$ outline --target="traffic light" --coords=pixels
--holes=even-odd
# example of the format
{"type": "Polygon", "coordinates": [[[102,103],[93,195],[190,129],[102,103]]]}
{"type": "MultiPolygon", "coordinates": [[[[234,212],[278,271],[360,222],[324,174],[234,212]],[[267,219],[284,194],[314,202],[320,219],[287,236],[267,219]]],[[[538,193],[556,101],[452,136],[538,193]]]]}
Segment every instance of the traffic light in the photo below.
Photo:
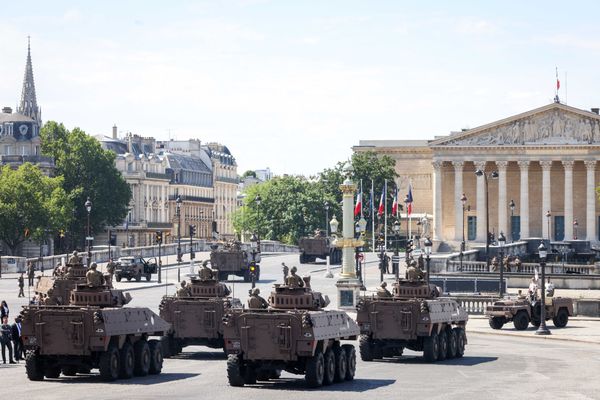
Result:
{"type": "Polygon", "coordinates": [[[191,225],[189,226],[190,232],[190,236],[195,236],[196,232],[196,227],[195,225],[191,225]]]}
{"type": "Polygon", "coordinates": [[[162,235],[162,231],[157,231],[155,235],[155,239],[157,244],[162,244],[162,239],[163,241],[162,235]]]}
{"type": "Polygon", "coordinates": [[[59,229],[59,236],[60,238],[64,238],[65,236],[65,232],[62,228],[60,231],[59,229]]]}

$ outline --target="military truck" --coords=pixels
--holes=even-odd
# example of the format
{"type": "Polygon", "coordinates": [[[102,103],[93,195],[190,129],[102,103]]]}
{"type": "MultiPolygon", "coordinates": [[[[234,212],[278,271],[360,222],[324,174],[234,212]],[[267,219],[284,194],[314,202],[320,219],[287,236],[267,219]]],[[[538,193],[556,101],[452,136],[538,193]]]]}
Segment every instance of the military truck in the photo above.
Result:
{"type": "Polygon", "coordinates": [[[164,296],[159,306],[160,317],[173,325],[170,331],[161,340],[164,357],[174,356],[182,351],[183,347],[190,345],[203,345],[213,348],[224,348],[222,318],[229,309],[243,307],[238,299],[229,297],[230,291],[224,284],[215,279],[209,279],[203,280],[194,276],[188,286],[189,293],[187,297],[171,296],[164,296]]]}
{"type": "Polygon", "coordinates": [[[343,311],[322,309],[330,302],[327,297],[311,290],[309,278],[304,278],[305,286],[298,288],[276,284],[268,300],[269,309],[231,309],[224,319],[224,332],[225,348],[228,355],[227,368],[228,381],[231,386],[241,386],[271,379],[278,379],[282,370],[295,374],[304,374],[308,386],[313,387],[354,379],[356,364],[356,356],[354,346],[350,344],[341,344],[341,340],[355,340],[360,331],[355,322],[343,311]]]}
{"type": "Polygon", "coordinates": [[[311,263],[315,262],[317,258],[324,259],[324,261],[328,255],[330,258],[330,264],[340,264],[342,260],[342,256],[341,249],[333,246],[333,241],[331,238],[327,237],[324,231],[317,231],[313,236],[300,238],[298,245],[300,253],[299,260],[300,263],[311,263]]]}
{"type": "Polygon", "coordinates": [[[357,305],[357,322],[360,327],[359,348],[362,361],[370,361],[387,357],[401,356],[405,348],[422,353],[428,363],[463,356],[467,342],[465,331],[468,315],[455,300],[439,297],[439,288],[422,280],[411,281],[404,279],[397,279],[391,297],[362,296],[357,305]]]}
{"type": "Polygon", "coordinates": [[[73,376],[80,372],[87,373],[92,369],[98,368],[102,379],[108,382],[120,378],[128,379],[134,375],[141,376],[160,373],[162,369],[162,350],[159,340],[148,340],[152,336],[161,336],[170,330],[170,325],[146,307],[122,307],[132,299],[128,294],[102,286],[98,287],[91,287],[86,284],[78,284],[70,294],[69,305],[33,305],[25,306],[22,311],[22,337],[26,352],[26,374],[31,381],[40,381],[45,378],[58,378],[61,373],[66,376],[73,376]]]}
{"type": "Polygon", "coordinates": [[[120,257],[116,263],[114,273],[115,279],[119,282],[125,277],[129,282],[133,279],[139,282],[144,276],[147,282],[151,280],[151,275],[157,273],[157,263],[155,257],[147,260],[141,257],[120,257]]]}
{"type": "Polygon", "coordinates": [[[218,281],[226,281],[229,275],[243,276],[244,282],[259,281],[260,277],[260,269],[261,253],[255,249],[248,251],[244,250],[239,242],[232,242],[222,245],[216,244],[211,247],[210,260],[212,268],[218,270],[218,281]]]}
{"type": "MultiPolygon", "coordinates": [[[[507,323],[512,321],[515,329],[520,330],[525,330],[530,324],[535,327],[539,326],[541,322],[540,316],[541,306],[541,301],[530,297],[521,296],[516,298],[507,298],[496,301],[493,305],[487,307],[486,311],[486,315],[489,319],[489,324],[492,329],[501,329],[507,323]]],[[[546,297],[546,303],[545,307],[546,315],[546,320],[552,319],[554,326],[561,329],[567,325],[569,317],[573,315],[573,302],[571,298],[559,297],[546,297]]]]}

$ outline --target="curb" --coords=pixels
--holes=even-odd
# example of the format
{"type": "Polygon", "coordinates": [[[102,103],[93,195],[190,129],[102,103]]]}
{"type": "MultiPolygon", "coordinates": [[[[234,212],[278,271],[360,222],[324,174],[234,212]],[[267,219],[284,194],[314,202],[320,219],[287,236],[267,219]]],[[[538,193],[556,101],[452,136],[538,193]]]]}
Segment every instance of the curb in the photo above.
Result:
{"type": "Polygon", "coordinates": [[[553,335],[544,336],[530,335],[514,333],[512,334],[506,334],[493,332],[481,331],[476,331],[468,330],[467,333],[469,335],[474,334],[487,335],[491,335],[509,337],[515,337],[535,339],[539,339],[560,341],[564,341],[584,343],[591,344],[600,345],[600,342],[596,341],[568,338],[552,336],[553,335]]]}

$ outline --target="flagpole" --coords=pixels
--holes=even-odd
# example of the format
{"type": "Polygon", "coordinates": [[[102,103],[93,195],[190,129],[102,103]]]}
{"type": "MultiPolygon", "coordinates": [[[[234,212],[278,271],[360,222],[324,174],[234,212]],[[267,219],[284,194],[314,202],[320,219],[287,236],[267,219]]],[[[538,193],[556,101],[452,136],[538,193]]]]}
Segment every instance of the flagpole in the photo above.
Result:
{"type": "Polygon", "coordinates": [[[363,217],[363,203],[362,205],[363,197],[363,181],[361,177],[360,184],[360,197],[361,203],[360,214],[361,220],[363,217]]]}
{"type": "Polygon", "coordinates": [[[387,180],[386,178],[384,185],[384,235],[385,244],[384,246],[386,252],[387,250],[387,241],[388,237],[387,226],[387,180]]]}
{"type": "Polygon", "coordinates": [[[376,252],[375,247],[375,223],[374,202],[374,182],[372,178],[371,180],[371,184],[372,182],[371,189],[370,199],[371,205],[372,227],[371,226],[372,234],[372,252],[374,253],[376,252]]]}

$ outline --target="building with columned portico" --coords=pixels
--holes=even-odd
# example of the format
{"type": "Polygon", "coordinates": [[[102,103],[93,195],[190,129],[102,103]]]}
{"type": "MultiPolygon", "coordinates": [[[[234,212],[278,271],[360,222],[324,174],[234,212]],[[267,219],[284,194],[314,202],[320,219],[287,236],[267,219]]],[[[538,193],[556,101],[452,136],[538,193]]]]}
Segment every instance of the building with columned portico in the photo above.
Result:
{"type": "Polygon", "coordinates": [[[410,182],[413,188],[414,208],[416,213],[426,213],[432,216],[434,240],[449,248],[458,249],[464,235],[467,243],[484,243],[486,235],[485,222],[489,216],[489,229],[496,237],[502,231],[509,240],[532,238],[549,238],[556,241],[585,240],[597,243],[600,239],[600,217],[596,189],[600,177],[596,164],[600,154],[600,116],[597,108],[587,111],[557,102],[478,127],[464,130],[431,140],[361,140],[354,150],[358,152],[371,150],[381,154],[387,154],[396,160],[397,182],[402,198],[410,182]],[[476,170],[486,171],[488,185],[487,214],[486,209],[486,177],[475,175],[476,170]],[[497,171],[498,178],[491,178],[492,171],[497,171]],[[464,204],[460,201],[464,193],[466,200],[464,204]],[[511,199],[515,206],[511,210],[511,199]]]}

